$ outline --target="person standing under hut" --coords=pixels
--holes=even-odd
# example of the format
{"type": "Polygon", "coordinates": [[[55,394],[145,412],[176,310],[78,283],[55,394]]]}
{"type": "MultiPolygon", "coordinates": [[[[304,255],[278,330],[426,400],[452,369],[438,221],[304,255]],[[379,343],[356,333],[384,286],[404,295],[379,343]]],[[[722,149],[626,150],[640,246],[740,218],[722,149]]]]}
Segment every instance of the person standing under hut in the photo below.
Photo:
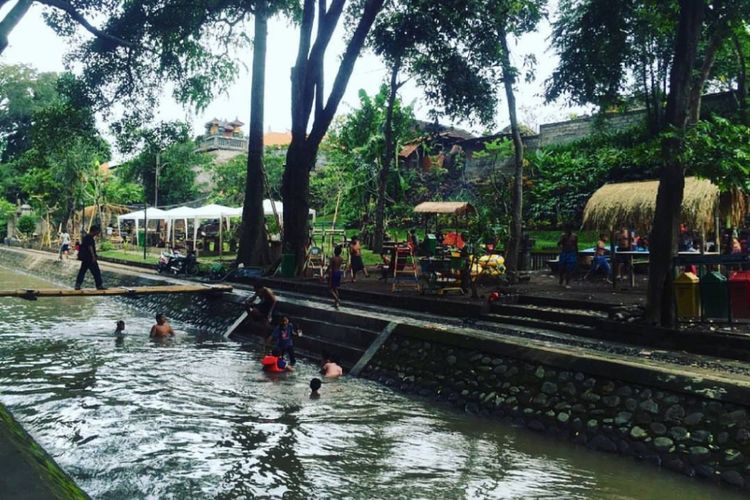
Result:
{"type": "Polygon", "coordinates": [[[351,267],[351,282],[355,283],[357,273],[361,271],[364,273],[365,278],[370,277],[364,265],[361,245],[357,237],[352,237],[349,248],[351,267]]]}
{"type": "Polygon", "coordinates": [[[558,263],[559,281],[560,286],[564,284],[566,288],[570,288],[570,280],[577,267],[578,257],[578,240],[577,235],[573,233],[573,229],[571,224],[565,225],[565,232],[561,237],[558,243],[560,250],[558,263]]]}
{"type": "Polygon", "coordinates": [[[90,229],[89,233],[85,235],[81,243],[78,253],[78,259],[82,262],[75,283],[75,289],[80,290],[87,271],[90,271],[95,281],[96,289],[101,290],[107,289],[103,286],[101,272],[99,267],[97,258],[95,237],[100,234],[100,229],[98,225],[93,225],[90,229]]]}

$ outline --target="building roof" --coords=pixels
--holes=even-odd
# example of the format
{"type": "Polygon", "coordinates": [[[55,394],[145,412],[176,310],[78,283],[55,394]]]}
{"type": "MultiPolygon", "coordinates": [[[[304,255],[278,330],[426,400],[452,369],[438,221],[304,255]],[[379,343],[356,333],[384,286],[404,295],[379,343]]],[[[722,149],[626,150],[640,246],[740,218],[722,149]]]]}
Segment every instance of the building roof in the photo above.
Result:
{"type": "Polygon", "coordinates": [[[263,142],[265,146],[286,146],[290,144],[292,140],[292,135],[290,131],[282,132],[277,132],[269,131],[264,134],[263,138],[263,142]]]}
{"type": "Polygon", "coordinates": [[[450,214],[453,215],[460,215],[475,211],[474,208],[469,202],[457,202],[425,202],[421,203],[414,208],[414,213],[450,214]]]}

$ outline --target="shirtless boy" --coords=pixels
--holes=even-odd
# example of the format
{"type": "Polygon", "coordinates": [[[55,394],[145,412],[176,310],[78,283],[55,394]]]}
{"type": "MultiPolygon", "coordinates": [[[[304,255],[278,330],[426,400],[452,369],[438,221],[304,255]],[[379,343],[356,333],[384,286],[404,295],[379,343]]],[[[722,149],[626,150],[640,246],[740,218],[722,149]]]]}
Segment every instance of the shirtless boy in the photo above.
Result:
{"type": "Polygon", "coordinates": [[[340,305],[339,289],[341,284],[341,280],[343,275],[341,268],[343,264],[343,258],[341,257],[342,249],[340,245],[337,245],[334,250],[334,256],[330,259],[329,268],[330,277],[329,278],[329,290],[334,299],[334,307],[338,309],[340,305]]]}
{"type": "Polygon", "coordinates": [[[165,316],[161,313],[156,315],[156,324],[152,326],[150,333],[150,338],[161,338],[170,337],[175,335],[175,333],[171,326],[167,321],[165,316]]]}
{"type": "Polygon", "coordinates": [[[343,375],[343,371],[342,367],[333,360],[331,356],[324,356],[324,362],[321,369],[321,373],[324,377],[329,378],[335,378],[339,377],[343,375]]]}

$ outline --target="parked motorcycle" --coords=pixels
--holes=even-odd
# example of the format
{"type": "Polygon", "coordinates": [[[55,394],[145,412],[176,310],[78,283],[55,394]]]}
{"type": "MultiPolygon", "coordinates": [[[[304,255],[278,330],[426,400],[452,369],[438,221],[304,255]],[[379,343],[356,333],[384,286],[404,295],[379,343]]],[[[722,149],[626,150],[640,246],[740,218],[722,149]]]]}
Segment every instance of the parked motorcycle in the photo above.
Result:
{"type": "Polygon", "coordinates": [[[157,266],[157,272],[161,274],[164,273],[171,273],[175,275],[183,274],[186,275],[192,275],[197,273],[197,259],[194,251],[190,250],[186,256],[177,251],[163,252],[160,256],[157,266]]]}

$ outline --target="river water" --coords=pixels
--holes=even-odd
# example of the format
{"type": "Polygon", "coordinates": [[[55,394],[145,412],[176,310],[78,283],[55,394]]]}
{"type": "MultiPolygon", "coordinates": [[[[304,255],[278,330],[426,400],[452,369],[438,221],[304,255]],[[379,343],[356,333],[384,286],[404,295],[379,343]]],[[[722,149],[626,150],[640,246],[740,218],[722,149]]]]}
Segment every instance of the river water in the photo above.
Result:
{"type": "MultiPolygon", "coordinates": [[[[184,324],[173,324],[179,331],[175,340],[159,343],[148,340],[151,318],[111,298],[41,299],[35,302],[0,298],[0,400],[71,476],[94,498],[413,498],[437,499],[468,498],[682,499],[733,498],[734,491],[710,486],[626,459],[598,453],[501,424],[430,406],[367,381],[347,378],[324,383],[320,400],[309,400],[307,385],[317,369],[312,363],[300,362],[296,373],[273,380],[259,372],[257,348],[203,335],[184,324]],[[127,337],[121,342],[111,336],[116,319],[125,319],[127,337]]],[[[0,288],[50,286],[37,278],[0,268],[0,288]]]]}

